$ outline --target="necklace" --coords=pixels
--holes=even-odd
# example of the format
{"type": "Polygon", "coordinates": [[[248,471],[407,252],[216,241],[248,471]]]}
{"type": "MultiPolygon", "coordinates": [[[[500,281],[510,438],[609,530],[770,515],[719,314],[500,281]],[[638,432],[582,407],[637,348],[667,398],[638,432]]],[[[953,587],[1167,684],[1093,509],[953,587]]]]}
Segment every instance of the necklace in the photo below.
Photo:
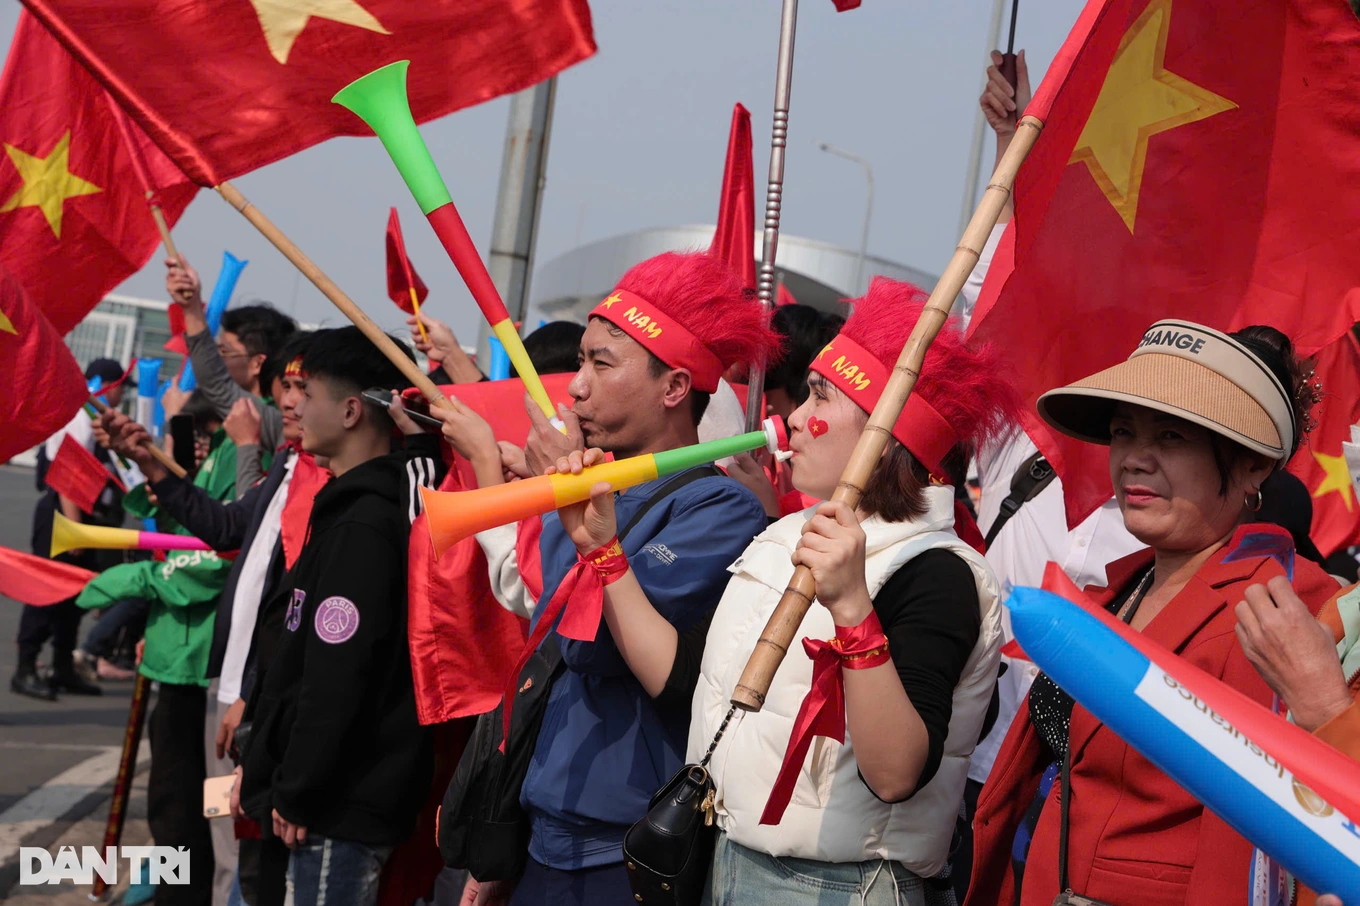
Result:
{"type": "Polygon", "coordinates": [[[1155,572],[1155,568],[1149,568],[1122,609],[1119,616],[1127,625],[1131,623],[1146,593],[1155,572]]]}

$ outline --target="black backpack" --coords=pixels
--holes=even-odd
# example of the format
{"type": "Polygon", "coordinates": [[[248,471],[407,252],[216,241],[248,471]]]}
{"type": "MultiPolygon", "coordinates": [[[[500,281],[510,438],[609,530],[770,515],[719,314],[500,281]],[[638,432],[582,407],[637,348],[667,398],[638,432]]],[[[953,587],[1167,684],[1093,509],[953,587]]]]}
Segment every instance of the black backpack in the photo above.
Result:
{"type": "MultiPolygon", "coordinates": [[[[520,877],[527,861],[530,831],[528,817],[520,804],[520,794],[536,745],[552,686],[565,669],[556,631],[551,631],[521,670],[508,735],[502,752],[503,705],[480,715],[443,799],[438,822],[438,846],[447,866],[466,870],[479,881],[511,880],[520,877]]],[[[692,481],[723,473],[712,465],[683,472],[664,484],[647,500],[618,535],[621,541],[653,506],[692,481]]]]}

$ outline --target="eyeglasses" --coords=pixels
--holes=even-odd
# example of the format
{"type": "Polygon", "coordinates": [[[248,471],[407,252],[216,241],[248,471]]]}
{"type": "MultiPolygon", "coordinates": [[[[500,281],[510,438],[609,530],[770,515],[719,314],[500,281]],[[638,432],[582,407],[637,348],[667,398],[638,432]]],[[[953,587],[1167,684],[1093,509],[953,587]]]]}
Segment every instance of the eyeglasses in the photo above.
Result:
{"type": "Polygon", "coordinates": [[[219,356],[223,359],[247,358],[251,355],[247,352],[234,353],[219,345],[218,348],[219,356]]]}

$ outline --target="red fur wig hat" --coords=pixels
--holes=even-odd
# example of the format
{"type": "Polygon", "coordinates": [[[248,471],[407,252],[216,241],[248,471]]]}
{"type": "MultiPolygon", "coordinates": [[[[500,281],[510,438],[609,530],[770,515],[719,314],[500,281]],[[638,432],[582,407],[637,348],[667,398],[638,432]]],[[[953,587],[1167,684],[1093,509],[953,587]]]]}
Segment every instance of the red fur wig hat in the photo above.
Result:
{"type": "Polygon", "coordinates": [[[589,314],[615,324],[669,367],[689,369],[695,390],[713,393],[723,372],[736,363],[763,366],[777,360],[782,340],[772,329],[760,302],[745,291],[741,281],[724,262],[703,252],[687,253],[669,252],[650,258],[632,267],[618,282],[615,289],[589,314]]]}
{"type": "MultiPolygon", "coordinates": [[[[967,453],[1008,429],[1020,415],[1020,399],[1011,385],[1001,376],[999,363],[988,346],[968,347],[956,322],[948,322],[928,349],[920,376],[892,433],[937,479],[948,480],[942,463],[957,446],[967,453]]],[[[928,295],[916,286],[880,277],[873,280],[866,296],[850,301],[854,309],[838,335],[818,355],[811,366],[865,411],[871,413],[923,309],[928,295]]]]}

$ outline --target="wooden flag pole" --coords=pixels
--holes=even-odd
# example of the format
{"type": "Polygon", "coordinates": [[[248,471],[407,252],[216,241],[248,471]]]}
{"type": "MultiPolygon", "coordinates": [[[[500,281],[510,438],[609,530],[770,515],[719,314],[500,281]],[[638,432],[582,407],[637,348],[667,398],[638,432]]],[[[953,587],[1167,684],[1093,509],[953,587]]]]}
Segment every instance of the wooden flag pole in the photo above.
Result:
{"type": "MultiPolygon", "coordinates": [[[[171,455],[148,439],[143,444],[151,455],[163,466],[178,478],[187,478],[187,473],[174,459],[171,455]]],[[[100,414],[112,411],[110,407],[96,396],[92,396],[90,402],[100,414]]]]}
{"type": "Polygon", "coordinates": [[[275,225],[228,181],[224,181],[214,189],[253,225],[357,327],[363,332],[425,397],[431,404],[453,409],[452,405],[447,398],[413,360],[407,356],[390,337],[275,225]]]}
{"type": "MultiPolygon", "coordinates": [[[[119,845],[126,820],[127,806],[135,773],[137,756],[144,726],[150,680],[139,672],[135,680],[121,756],[111,799],[104,840],[105,851],[119,845]]],[[[96,875],[89,899],[100,900],[108,886],[101,876],[96,875]]]]}
{"type": "MultiPolygon", "coordinates": [[[[1022,117],[1013,140],[999,163],[962,238],[907,341],[843,473],[831,500],[856,507],[920,372],[927,349],[946,322],[953,303],[971,272],[1010,194],[1017,171],[1040,134],[1044,123],[1033,116],[1022,117]]],[[[749,711],[760,711],[774,675],[787,652],[817,591],[810,568],[798,567],[765,628],[735,688],[731,705],[749,711]]]]}

